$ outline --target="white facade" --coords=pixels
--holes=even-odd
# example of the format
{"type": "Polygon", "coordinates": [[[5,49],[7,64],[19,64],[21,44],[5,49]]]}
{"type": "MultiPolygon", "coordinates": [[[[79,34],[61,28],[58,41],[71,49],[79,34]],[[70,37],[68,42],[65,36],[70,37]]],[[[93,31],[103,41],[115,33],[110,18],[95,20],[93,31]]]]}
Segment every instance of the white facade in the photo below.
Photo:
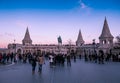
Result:
{"type": "Polygon", "coordinates": [[[72,50],[77,51],[78,54],[83,54],[85,53],[90,54],[94,52],[95,50],[98,53],[99,50],[103,50],[105,52],[109,52],[113,47],[113,38],[114,38],[111,34],[109,28],[106,18],[105,18],[102,32],[99,38],[99,43],[96,44],[94,40],[92,44],[84,44],[84,41],[81,33],[81,29],[79,32],[78,39],[77,37],[76,45],[72,45],[68,44],[64,45],[60,44],[48,44],[50,45],[46,44],[32,44],[32,39],[31,41],[30,35],[28,29],[29,28],[27,28],[23,41],[22,39],[22,44],[10,44],[9,43],[8,48],[10,52],[23,53],[31,52],[31,53],[39,51],[47,53],[48,52],[58,54],[58,53],[67,54],[67,52],[70,52],[72,50]]]}

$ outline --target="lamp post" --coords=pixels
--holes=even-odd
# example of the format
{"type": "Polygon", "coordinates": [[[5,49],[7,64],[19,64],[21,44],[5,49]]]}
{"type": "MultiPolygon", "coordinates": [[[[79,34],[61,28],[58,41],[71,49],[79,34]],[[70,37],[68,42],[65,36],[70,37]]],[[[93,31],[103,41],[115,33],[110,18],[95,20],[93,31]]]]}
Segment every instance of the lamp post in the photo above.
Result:
{"type": "Polygon", "coordinates": [[[93,39],[93,44],[94,54],[95,52],[95,48],[96,44],[95,43],[95,39],[93,39]]]}
{"type": "Polygon", "coordinates": [[[94,54],[94,58],[96,64],[97,62],[97,54],[95,49],[96,47],[95,39],[93,39],[93,47],[94,53],[93,51],[94,54]]]}
{"type": "Polygon", "coordinates": [[[15,38],[14,41],[13,47],[14,51],[14,62],[16,62],[16,49],[15,38]]]}
{"type": "Polygon", "coordinates": [[[14,52],[16,56],[16,46],[15,42],[16,40],[14,38],[14,46],[15,52],[14,52]]]}
{"type": "Polygon", "coordinates": [[[72,42],[70,38],[68,41],[69,45],[69,52],[71,52],[71,46],[72,42]]]}

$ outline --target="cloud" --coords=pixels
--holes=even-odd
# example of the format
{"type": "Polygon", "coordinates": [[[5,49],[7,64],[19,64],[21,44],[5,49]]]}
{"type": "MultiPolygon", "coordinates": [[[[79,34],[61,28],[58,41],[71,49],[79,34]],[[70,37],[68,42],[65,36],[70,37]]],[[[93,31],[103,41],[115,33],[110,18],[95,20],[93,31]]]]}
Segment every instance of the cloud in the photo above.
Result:
{"type": "Polygon", "coordinates": [[[77,3],[79,4],[77,6],[73,8],[73,11],[76,11],[81,14],[86,15],[90,15],[92,11],[92,8],[85,3],[84,4],[83,0],[79,0],[77,3]]]}
{"type": "Polygon", "coordinates": [[[80,4],[80,8],[83,9],[88,8],[88,6],[81,0],[78,2],[80,4]]]}
{"type": "Polygon", "coordinates": [[[84,9],[89,7],[81,0],[78,1],[80,2],[78,2],[80,6],[80,8],[84,9]]]}

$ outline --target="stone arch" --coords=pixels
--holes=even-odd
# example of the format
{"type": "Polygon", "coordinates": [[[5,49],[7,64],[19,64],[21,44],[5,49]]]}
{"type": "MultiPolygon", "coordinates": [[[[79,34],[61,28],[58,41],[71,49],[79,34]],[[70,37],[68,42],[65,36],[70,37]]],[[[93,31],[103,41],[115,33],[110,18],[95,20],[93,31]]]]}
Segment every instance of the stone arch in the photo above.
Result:
{"type": "Polygon", "coordinates": [[[103,44],[107,44],[107,41],[105,40],[104,39],[103,44]]]}
{"type": "Polygon", "coordinates": [[[104,54],[104,51],[103,50],[99,50],[99,54],[104,54]]]}
{"type": "Polygon", "coordinates": [[[16,49],[16,53],[19,54],[23,54],[23,49],[20,47],[16,49]]]}

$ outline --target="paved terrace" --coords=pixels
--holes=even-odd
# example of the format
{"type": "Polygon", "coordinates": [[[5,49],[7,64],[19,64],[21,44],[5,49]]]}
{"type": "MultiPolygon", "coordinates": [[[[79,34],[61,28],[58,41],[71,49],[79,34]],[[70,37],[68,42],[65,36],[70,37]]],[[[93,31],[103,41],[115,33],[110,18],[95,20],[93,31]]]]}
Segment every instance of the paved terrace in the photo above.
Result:
{"type": "Polygon", "coordinates": [[[84,62],[83,58],[82,60],[77,59],[75,63],[72,59],[71,63],[71,67],[66,65],[66,63],[65,62],[65,66],[57,66],[53,68],[51,68],[49,67],[49,63],[47,60],[45,65],[43,65],[43,70],[41,74],[38,74],[37,70],[38,70],[36,66],[36,71],[34,75],[32,75],[31,69],[31,65],[29,63],[23,64],[24,63],[19,63],[11,65],[0,66],[0,83],[120,83],[120,62],[107,62],[104,64],[98,64],[91,62],[84,62]]]}

